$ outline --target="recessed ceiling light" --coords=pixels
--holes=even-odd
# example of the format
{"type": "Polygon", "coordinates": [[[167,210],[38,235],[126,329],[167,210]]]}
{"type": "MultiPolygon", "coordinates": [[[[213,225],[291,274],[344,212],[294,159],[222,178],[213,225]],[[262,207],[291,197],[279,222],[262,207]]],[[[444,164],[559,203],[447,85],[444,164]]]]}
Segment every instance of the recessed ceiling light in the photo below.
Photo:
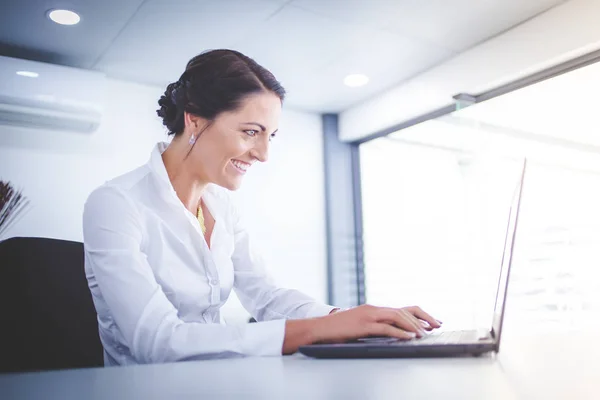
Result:
{"type": "Polygon", "coordinates": [[[346,76],[344,80],[344,84],[350,87],[358,87],[366,85],[369,81],[369,79],[366,75],[362,74],[349,74],[351,75],[346,76]]]}
{"type": "Polygon", "coordinates": [[[55,10],[50,10],[48,13],[48,17],[53,21],[58,24],[65,25],[74,25],[80,22],[80,16],[75,12],[68,10],[59,9],[55,10]]]}
{"type": "Polygon", "coordinates": [[[37,78],[39,75],[38,73],[30,71],[17,71],[16,74],[21,76],[33,78],[37,78]]]}

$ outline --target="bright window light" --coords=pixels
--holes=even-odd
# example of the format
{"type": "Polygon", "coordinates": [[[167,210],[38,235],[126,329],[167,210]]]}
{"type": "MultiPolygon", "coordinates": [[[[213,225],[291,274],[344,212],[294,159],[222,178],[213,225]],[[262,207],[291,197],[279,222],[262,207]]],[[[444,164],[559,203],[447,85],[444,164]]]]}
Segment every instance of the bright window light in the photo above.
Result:
{"type": "Polygon", "coordinates": [[[80,22],[80,16],[76,13],[72,11],[59,9],[60,10],[52,10],[48,13],[48,17],[54,22],[58,24],[65,25],[74,25],[80,22]]]}

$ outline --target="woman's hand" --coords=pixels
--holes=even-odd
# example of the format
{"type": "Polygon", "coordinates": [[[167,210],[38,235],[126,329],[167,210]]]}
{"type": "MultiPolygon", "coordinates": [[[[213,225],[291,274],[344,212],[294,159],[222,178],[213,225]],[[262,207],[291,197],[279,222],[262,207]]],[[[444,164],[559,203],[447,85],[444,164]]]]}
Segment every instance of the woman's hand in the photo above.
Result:
{"type": "Polygon", "coordinates": [[[283,354],[292,354],[301,345],[319,342],[324,343],[334,343],[372,336],[386,336],[401,339],[408,339],[425,336],[425,331],[441,327],[440,322],[418,307],[393,308],[377,307],[369,305],[364,305],[344,311],[336,311],[324,317],[305,320],[286,321],[286,332],[283,349],[283,354]]]}

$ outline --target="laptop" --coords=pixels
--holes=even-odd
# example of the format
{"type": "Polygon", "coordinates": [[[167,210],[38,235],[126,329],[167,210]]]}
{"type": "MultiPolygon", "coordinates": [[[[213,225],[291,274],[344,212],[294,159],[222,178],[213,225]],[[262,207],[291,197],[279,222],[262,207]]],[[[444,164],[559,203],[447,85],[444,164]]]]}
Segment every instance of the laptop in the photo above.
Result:
{"type": "Polygon", "coordinates": [[[487,352],[499,352],[507,291],[518,220],[526,166],[524,159],[519,181],[513,195],[504,242],[504,249],[501,264],[491,329],[460,331],[451,331],[429,334],[421,338],[403,340],[387,337],[371,337],[338,344],[316,344],[301,346],[298,351],[307,356],[319,358],[391,358],[414,357],[477,356],[487,352]]]}

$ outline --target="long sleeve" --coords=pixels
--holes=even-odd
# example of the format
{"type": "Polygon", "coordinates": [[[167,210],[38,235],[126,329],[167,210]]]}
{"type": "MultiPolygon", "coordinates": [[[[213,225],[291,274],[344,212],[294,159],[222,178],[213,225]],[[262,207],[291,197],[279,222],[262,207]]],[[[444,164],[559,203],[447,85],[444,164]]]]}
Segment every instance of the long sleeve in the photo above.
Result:
{"type": "Polygon", "coordinates": [[[234,283],[234,289],[243,306],[259,321],[266,321],[280,319],[297,319],[323,316],[329,314],[335,307],[318,302],[314,299],[296,290],[276,287],[266,270],[262,258],[253,250],[248,232],[244,227],[243,221],[237,208],[230,201],[230,211],[233,217],[234,245],[234,252],[232,258],[235,276],[234,283]]]}
{"type": "Polygon", "coordinates": [[[281,355],[286,321],[273,321],[241,326],[227,326],[215,323],[185,322],[180,319],[176,307],[171,303],[159,284],[141,248],[144,238],[144,226],[138,209],[125,192],[115,187],[103,186],[92,193],[85,205],[83,219],[86,270],[93,275],[95,287],[90,286],[93,295],[98,296],[117,326],[137,363],[151,363],[219,357],[230,355],[252,355],[256,356],[281,355]]]}

